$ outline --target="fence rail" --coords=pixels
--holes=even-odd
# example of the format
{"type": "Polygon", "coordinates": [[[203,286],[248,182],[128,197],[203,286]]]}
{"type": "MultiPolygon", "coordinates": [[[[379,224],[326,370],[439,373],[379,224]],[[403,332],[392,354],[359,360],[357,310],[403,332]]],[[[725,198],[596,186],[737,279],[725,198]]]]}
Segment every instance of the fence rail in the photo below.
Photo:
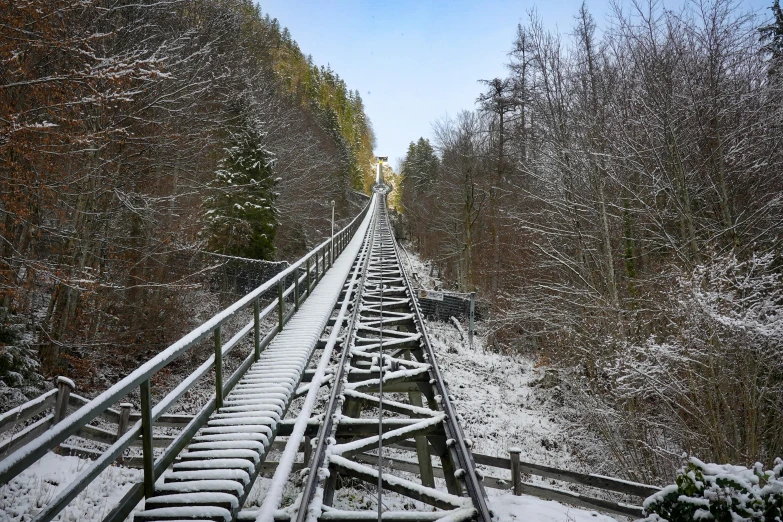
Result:
{"type": "MultiPolygon", "coordinates": [[[[635,496],[643,499],[659,491],[658,487],[606,476],[574,472],[519,460],[520,451],[512,447],[509,452],[509,458],[504,458],[472,453],[475,463],[489,467],[511,471],[509,478],[504,478],[487,475],[483,477],[485,487],[503,490],[512,490],[515,495],[528,495],[619,515],[640,518],[642,514],[642,506],[596,498],[570,491],[527,482],[522,479],[525,474],[587,486],[609,492],[635,496]]],[[[417,462],[398,459],[387,459],[394,469],[415,471],[419,468],[417,462]]],[[[403,449],[415,450],[415,443],[405,441],[394,445],[403,449]]],[[[435,477],[442,477],[443,473],[442,468],[435,468],[435,477]]]]}
{"type": "Polygon", "coordinates": [[[241,378],[316,286],[339,253],[344,250],[369,209],[368,205],[348,225],[284,270],[168,347],[92,400],[74,396],[72,400],[73,382],[64,378],[58,379],[58,388],[0,416],[0,433],[21,424],[55,404],[54,413],[25,428],[0,446],[0,454],[11,453],[0,461],[0,486],[7,483],[47,453],[58,448],[72,435],[110,444],[109,448],[103,453],[34,518],[34,522],[46,522],[52,519],[109,465],[122,456],[123,452],[141,438],[143,452],[144,486],[132,488],[105,520],[123,520],[145,493],[150,496],[155,481],[172,462],[241,378]],[[214,354],[154,406],[151,399],[151,380],[154,374],[178,358],[198,343],[211,337],[214,341],[214,354]],[[215,370],[215,394],[183,427],[174,417],[164,415],[200,378],[215,370]],[[222,364],[223,358],[250,334],[253,338],[254,348],[228,380],[224,382],[222,364]],[[168,422],[184,428],[176,437],[167,440],[165,452],[155,460],[153,448],[164,444],[153,436],[153,426],[168,422]],[[254,318],[228,340],[223,342],[221,327],[235,315],[251,307],[254,318]],[[132,416],[128,405],[119,405],[119,410],[111,408],[137,387],[141,393],[141,412],[132,416]],[[118,422],[118,431],[114,433],[89,425],[98,418],[118,422]],[[276,287],[278,296],[265,309],[261,310],[260,297],[276,287]],[[265,336],[261,337],[261,320],[276,316],[276,324],[265,336]],[[69,405],[75,405],[79,409],[66,416],[69,405]],[[286,310],[286,299],[293,305],[286,310]],[[286,285],[289,276],[294,282],[286,285]]]}
{"type": "MultiPolygon", "coordinates": [[[[624,516],[642,517],[642,508],[638,505],[601,499],[570,491],[523,481],[524,475],[534,475],[547,479],[556,480],[590,487],[608,492],[634,496],[643,499],[661,490],[658,487],[601,475],[581,473],[519,460],[520,451],[511,447],[508,458],[472,453],[475,464],[510,471],[509,477],[485,475],[483,481],[485,487],[502,490],[511,490],[516,495],[524,494],[624,516]]],[[[0,416],[0,434],[5,432],[58,405],[65,399],[71,407],[78,408],[90,403],[88,399],[74,393],[72,381],[58,378],[58,387],[0,416]]],[[[96,417],[106,422],[118,425],[114,431],[89,425],[82,426],[74,435],[84,439],[112,446],[126,433],[130,422],[138,421],[143,413],[131,411],[133,405],[121,404],[118,409],[109,408],[96,417]]],[[[0,445],[0,452],[12,441],[16,441],[14,447],[33,439],[51,426],[57,412],[53,412],[27,427],[0,445]]],[[[154,426],[185,428],[199,415],[161,415],[153,422],[154,426]]],[[[77,456],[97,460],[103,456],[104,452],[61,443],[58,447],[60,454],[77,456]]],[[[419,473],[419,462],[387,457],[383,460],[387,466],[393,469],[415,473],[419,473]]],[[[168,448],[178,437],[157,435],[152,438],[152,448],[168,448]]],[[[128,467],[144,469],[144,456],[131,456],[122,458],[121,465],[128,467]]],[[[373,455],[357,454],[352,456],[359,462],[375,463],[378,457],[373,455]]],[[[401,449],[416,450],[415,442],[402,441],[394,445],[401,449]]],[[[444,478],[442,468],[433,465],[434,477],[444,478]]],[[[264,469],[273,470],[278,463],[269,461],[264,464],[264,469]]],[[[272,446],[281,451],[286,443],[282,441],[275,441],[272,446]]],[[[142,446],[142,441],[138,439],[131,441],[130,446],[142,446]]],[[[308,449],[308,445],[303,443],[298,450],[303,453],[308,449]]]]}

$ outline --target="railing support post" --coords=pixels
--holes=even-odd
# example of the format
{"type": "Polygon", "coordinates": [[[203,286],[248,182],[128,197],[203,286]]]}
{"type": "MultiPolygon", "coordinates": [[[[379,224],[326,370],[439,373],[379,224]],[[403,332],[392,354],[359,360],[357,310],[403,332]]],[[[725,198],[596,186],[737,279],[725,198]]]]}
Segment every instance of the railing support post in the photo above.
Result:
{"type": "MultiPolygon", "coordinates": [[[[128,403],[121,403],[120,406],[120,417],[118,422],[118,426],[115,441],[119,440],[127,431],[129,424],[129,417],[131,412],[132,404],[128,403]]],[[[121,454],[117,460],[119,464],[123,464],[123,457],[121,454]]]]}
{"type": "Polygon", "coordinates": [[[470,297],[469,322],[468,337],[469,335],[469,344],[471,351],[473,348],[473,342],[475,323],[475,302],[476,292],[471,292],[470,297]]]}
{"type": "Polygon", "coordinates": [[[311,284],[311,259],[309,256],[306,261],[307,281],[307,294],[309,298],[312,289],[311,284]]]}
{"type": "Polygon", "coordinates": [[[284,326],[284,310],[285,306],[284,299],[284,283],[285,277],[278,282],[278,313],[279,331],[282,331],[284,326]]]}
{"type": "Polygon", "coordinates": [[[120,406],[120,417],[118,423],[117,435],[115,440],[119,440],[126,432],[128,428],[129,422],[129,417],[131,412],[132,404],[128,403],[121,403],[120,406]]]}
{"type": "Polygon", "coordinates": [[[513,494],[517,496],[522,495],[522,485],[520,463],[520,457],[521,449],[515,447],[509,448],[511,466],[511,470],[513,489],[513,494]]]}
{"type": "Polygon", "coordinates": [[[254,361],[259,361],[260,357],[260,306],[259,299],[257,296],[254,300],[253,310],[254,308],[254,361]]]}
{"type": "Polygon", "coordinates": [[[294,304],[295,310],[299,311],[300,299],[300,293],[299,289],[300,279],[300,271],[298,267],[294,271],[294,304]]]}
{"type": "Polygon", "coordinates": [[[144,475],[144,492],[145,498],[151,498],[154,494],[154,485],[155,481],[154,470],[153,435],[153,430],[151,412],[152,408],[151,401],[150,379],[147,379],[140,384],[141,410],[142,432],[143,465],[144,475]]]}
{"type": "Polygon", "coordinates": [[[215,365],[215,378],[216,400],[216,408],[218,409],[223,406],[223,386],[222,355],[221,327],[217,326],[214,331],[214,343],[215,365]]]}
{"type": "Polygon", "coordinates": [[[65,377],[59,376],[56,381],[58,390],[54,415],[52,423],[57,424],[64,418],[67,416],[68,407],[70,395],[74,387],[73,381],[65,377]]]}

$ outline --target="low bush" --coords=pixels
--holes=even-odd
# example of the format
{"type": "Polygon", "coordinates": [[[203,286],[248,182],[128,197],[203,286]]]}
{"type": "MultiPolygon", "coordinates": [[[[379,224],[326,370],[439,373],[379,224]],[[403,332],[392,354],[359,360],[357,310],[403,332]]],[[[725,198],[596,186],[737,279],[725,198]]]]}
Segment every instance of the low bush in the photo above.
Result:
{"type": "Polygon", "coordinates": [[[729,465],[706,464],[695,458],[691,457],[684,467],[680,469],[675,484],[668,486],[644,501],[645,522],[687,522],[700,520],[723,522],[752,521],[783,522],[783,460],[777,458],[773,470],[764,470],[759,462],[751,468],[729,465]]]}

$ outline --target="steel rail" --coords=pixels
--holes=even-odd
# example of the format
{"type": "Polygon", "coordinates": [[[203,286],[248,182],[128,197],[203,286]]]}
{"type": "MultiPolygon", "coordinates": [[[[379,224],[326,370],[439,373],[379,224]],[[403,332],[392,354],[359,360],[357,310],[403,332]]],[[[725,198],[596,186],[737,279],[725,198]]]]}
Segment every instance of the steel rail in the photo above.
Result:
{"type": "MultiPolygon", "coordinates": [[[[332,327],[325,345],[318,366],[313,375],[304,405],[296,420],[291,433],[278,462],[293,462],[293,457],[298,453],[303,442],[305,430],[321,384],[326,383],[326,372],[334,348],[336,344],[345,345],[339,341],[343,323],[353,315],[349,310],[352,303],[360,292],[360,284],[365,272],[365,259],[369,258],[368,238],[372,231],[370,222],[358,253],[343,287],[344,296],[341,303],[338,299],[339,311],[332,327]]],[[[271,520],[274,516],[274,512],[278,508],[283,492],[279,485],[282,481],[287,480],[292,470],[292,466],[284,465],[277,468],[272,479],[272,483],[257,513],[256,519],[263,520],[271,520]]]]}
{"type": "MultiPolygon", "coordinates": [[[[408,278],[400,259],[397,242],[390,228],[385,201],[380,198],[372,230],[372,235],[368,236],[370,253],[365,260],[366,265],[352,320],[344,337],[345,342],[323,422],[318,433],[318,444],[311,461],[310,472],[302,494],[296,521],[303,522],[313,515],[313,501],[318,485],[324,483],[327,475],[322,468],[330,466],[326,460],[326,451],[330,445],[337,443],[334,439],[339,415],[338,406],[343,402],[345,375],[348,368],[356,330],[363,304],[365,284],[369,284],[369,266],[379,258],[384,258],[383,250],[387,248],[393,252],[391,261],[397,264],[401,277],[395,280],[402,283],[408,296],[415,325],[421,335],[420,339],[425,361],[429,366],[428,372],[436,393],[436,399],[445,417],[443,426],[447,439],[448,450],[455,457],[459,480],[463,481],[469,497],[474,507],[477,520],[484,522],[491,522],[492,518],[487,502],[484,488],[477,474],[472,456],[459,425],[456,411],[448,394],[448,389],[438,365],[408,278]],[[378,253],[373,253],[378,246],[378,253]]],[[[384,284],[385,266],[380,262],[376,273],[380,285],[384,284]]],[[[383,428],[380,424],[378,437],[381,444],[383,439],[383,428]]],[[[378,471],[378,482],[382,485],[382,464],[378,471]]],[[[381,332],[380,343],[380,353],[383,358],[383,337],[381,332]]],[[[378,332],[383,330],[383,316],[382,311],[378,332]]],[[[382,358],[378,364],[382,368],[382,358]]],[[[383,371],[378,372],[382,379],[383,371]]]]}
{"type": "MultiPolygon", "coordinates": [[[[383,390],[384,374],[383,327],[383,294],[384,288],[383,265],[383,248],[380,248],[378,257],[380,276],[380,297],[379,312],[380,318],[378,347],[379,345],[379,386],[378,417],[379,421],[378,432],[378,469],[379,469],[377,486],[378,490],[377,503],[378,515],[378,519],[381,520],[383,512],[382,496],[383,494],[383,476],[382,472],[383,466],[383,390]]],[[[385,201],[380,204],[385,208],[385,201]]]]}
{"type": "MultiPolygon", "coordinates": [[[[453,446],[459,462],[459,468],[463,470],[463,478],[470,497],[477,511],[477,519],[482,522],[492,522],[492,515],[488,505],[486,492],[476,470],[471,451],[467,445],[454,407],[433,349],[409,278],[401,262],[396,238],[391,233],[391,240],[397,262],[401,268],[401,275],[409,297],[415,321],[421,335],[421,343],[425,350],[427,361],[430,365],[437,394],[436,398],[446,416],[445,425],[447,436],[454,441],[453,446]]],[[[385,211],[385,201],[382,209],[385,211]]]]}
{"type": "Polygon", "coordinates": [[[318,442],[311,458],[310,471],[302,493],[296,522],[305,522],[318,485],[322,480],[320,470],[324,463],[327,447],[334,442],[333,434],[334,418],[338,414],[337,409],[341,402],[342,391],[345,380],[345,372],[350,356],[353,334],[360,310],[360,304],[367,276],[367,268],[372,257],[372,248],[375,236],[377,221],[377,209],[370,225],[370,232],[366,239],[367,254],[363,260],[362,274],[356,292],[356,299],[346,333],[343,337],[344,340],[336,374],[332,380],[333,384],[325,414],[324,420],[318,432],[318,442]]]}

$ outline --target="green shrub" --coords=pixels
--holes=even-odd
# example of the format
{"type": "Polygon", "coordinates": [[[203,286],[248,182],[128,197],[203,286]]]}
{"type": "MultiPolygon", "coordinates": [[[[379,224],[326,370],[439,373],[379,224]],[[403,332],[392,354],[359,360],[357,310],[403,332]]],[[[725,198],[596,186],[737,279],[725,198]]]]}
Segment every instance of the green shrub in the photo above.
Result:
{"type": "Polygon", "coordinates": [[[773,470],[764,470],[759,462],[751,469],[740,466],[706,464],[695,458],[690,458],[684,468],[680,470],[675,484],[666,487],[656,494],[646,499],[643,504],[647,522],[687,522],[700,520],[723,522],[752,521],[783,522],[783,460],[777,458],[773,470]]]}

